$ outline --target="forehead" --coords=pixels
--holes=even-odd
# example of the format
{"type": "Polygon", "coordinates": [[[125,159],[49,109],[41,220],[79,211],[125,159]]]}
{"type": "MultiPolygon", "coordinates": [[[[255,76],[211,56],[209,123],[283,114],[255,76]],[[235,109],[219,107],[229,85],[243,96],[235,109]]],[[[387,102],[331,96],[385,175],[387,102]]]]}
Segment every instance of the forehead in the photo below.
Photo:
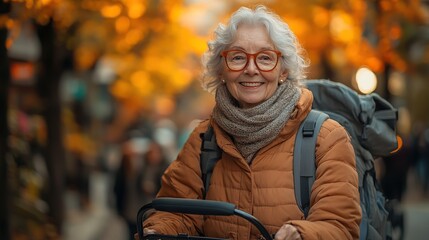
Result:
{"type": "Polygon", "coordinates": [[[253,24],[243,23],[238,26],[237,30],[236,35],[232,44],[231,43],[231,47],[239,47],[244,48],[248,47],[253,48],[270,48],[270,49],[274,47],[271,39],[266,28],[263,24],[253,24]]]}

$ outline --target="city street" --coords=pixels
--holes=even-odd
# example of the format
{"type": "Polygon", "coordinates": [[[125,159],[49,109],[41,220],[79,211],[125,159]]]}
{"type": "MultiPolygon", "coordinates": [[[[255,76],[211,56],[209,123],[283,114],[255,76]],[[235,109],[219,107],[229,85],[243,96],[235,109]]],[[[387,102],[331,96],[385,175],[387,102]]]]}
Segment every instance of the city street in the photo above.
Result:
{"type": "MultiPolygon", "coordinates": [[[[196,172],[187,160],[206,155],[195,144],[201,140],[194,128],[214,124],[216,134],[225,136],[223,144],[231,150],[221,153],[223,159],[240,156],[250,163],[254,159],[263,159],[259,176],[268,175],[268,179],[244,177],[255,173],[245,170],[240,178],[229,165],[224,173],[219,189],[235,189],[215,195],[221,199],[231,201],[231,193],[251,188],[258,192],[249,198],[238,198],[240,207],[256,211],[258,206],[264,209],[258,217],[271,216],[271,226],[281,225],[284,219],[268,215],[280,205],[288,211],[277,216],[298,219],[302,216],[294,205],[294,195],[281,195],[285,186],[294,186],[297,181],[281,175],[280,169],[270,169],[278,163],[293,159],[292,136],[310,108],[331,113],[331,118],[340,121],[354,139],[385,165],[375,162],[376,177],[381,177],[380,186],[393,201],[385,201],[400,212],[393,230],[393,240],[412,240],[429,239],[429,0],[404,1],[298,1],[186,0],[181,1],[135,0],[0,0],[0,173],[0,240],[54,239],[69,240],[129,240],[136,228],[133,221],[141,204],[151,201],[161,187],[159,179],[181,149],[190,149],[179,153],[186,166],[164,177],[178,191],[187,194],[196,172]],[[229,185],[238,179],[241,186],[229,185]],[[411,175],[404,174],[411,166],[411,175]]],[[[320,136],[318,157],[329,163],[329,183],[320,188],[330,196],[328,213],[338,211],[351,218],[359,209],[357,191],[341,190],[338,186],[353,182],[353,168],[340,168],[331,158],[350,156],[352,148],[340,139],[340,127],[336,126],[320,136]],[[343,195],[355,201],[341,201],[343,195]]],[[[204,228],[206,234],[217,235],[236,223],[226,222],[204,228]]],[[[241,238],[249,233],[238,226],[232,233],[241,238]]],[[[375,171],[359,168],[360,180],[375,171]]],[[[314,199],[314,206],[323,205],[323,192],[314,199]]],[[[328,221],[323,210],[314,213],[328,221]]],[[[370,215],[383,215],[370,208],[370,215]]]]}
{"type": "MultiPolygon", "coordinates": [[[[125,223],[108,205],[108,185],[109,181],[106,175],[98,173],[91,176],[91,196],[92,202],[88,211],[84,212],[76,210],[75,206],[77,201],[74,193],[69,193],[67,197],[69,211],[64,230],[65,236],[64,240],[126,240],[127,227],[125,223]]],[[[419,185],[411,173],[408,180],[408,190],[403,205],[405,232],[405,236],[404,240],[424,240],[428,239],[429,233],[429,200],[428,196],[424,197],[422,193],[415,187],[419,185]]]]}

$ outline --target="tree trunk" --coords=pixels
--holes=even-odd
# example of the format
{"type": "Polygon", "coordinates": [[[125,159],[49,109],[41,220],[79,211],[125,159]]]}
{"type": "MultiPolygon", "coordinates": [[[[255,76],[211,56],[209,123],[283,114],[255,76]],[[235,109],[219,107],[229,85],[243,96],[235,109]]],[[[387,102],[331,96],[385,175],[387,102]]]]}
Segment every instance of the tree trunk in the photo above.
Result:
{"type": "Polygon", "coordinates": [[[2,197],[0,197],[0,239],[10,239],[10,226],[9,222],[10,214],[10,196],[7,165],[8,139],[9,134],[7,112],[8,114],[8,92],[10,81],[9,64],[7,52],[5,45],[7,37],[7,31],[6,27],[0,27],[0,190],[2,197]]]}
{"type": "Polygon", "coordinates": [[[41,66],[38,81],[38,90],[44,106],[44,116],[47,127],[47,137],[46,160],[49,176],[48,196],[49,212],[49,216],[57,228],[58,232],[61,233],[64,216],[64,204],[65,170],[65,151],[63,143],[63,138],[61,114],[61,105],[59,91],[59,87],[61,72],[61,62],[59,49],[57,44],[55,31],[52,19],[48,24],[37,26],[38,35],[41,43],[41,66]]]}

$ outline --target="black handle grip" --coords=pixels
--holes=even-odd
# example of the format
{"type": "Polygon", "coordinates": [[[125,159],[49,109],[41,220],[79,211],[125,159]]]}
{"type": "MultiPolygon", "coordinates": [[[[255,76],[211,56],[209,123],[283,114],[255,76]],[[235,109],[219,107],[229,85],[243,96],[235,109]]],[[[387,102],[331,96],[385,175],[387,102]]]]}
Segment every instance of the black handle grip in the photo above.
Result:
{"type": "Polygon", "coordinates": [[[195,214],[202,215],[210,215],[227,216],[234,215],[236,208],[234,204],[226,202],[215,201],[209,200],[187,199],[181,198],[159,198],[152,201],[152,207],[157,210],[175,213],[195,214]]]}
{"type": "Polygon", "coordinates": [[[152,203],[147,204],[140,208],[137,215],[137,227],[139,239],[143,239],[143,217],[146,212],[150,209],[154,209],[160,211],[175,213],[206,215],[228,216],[235,215],[239,216],[247,220],[253,224],[261,233],[263,237],[267,240],[272,240],[273,238],[265,228],[260,221],[253,216],[243,211],[236,209],[235,205],[231,203],[218,201],[208,200],[195,199],[175,198],[166,198],[158,198],[153,200],[152,203]]]}

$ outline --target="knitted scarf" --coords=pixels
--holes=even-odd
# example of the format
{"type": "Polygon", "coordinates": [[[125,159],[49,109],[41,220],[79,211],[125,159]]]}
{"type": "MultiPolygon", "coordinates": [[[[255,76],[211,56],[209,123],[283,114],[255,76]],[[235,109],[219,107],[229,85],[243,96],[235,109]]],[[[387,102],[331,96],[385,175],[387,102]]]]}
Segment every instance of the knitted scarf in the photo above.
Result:
{"type": "Polygon", "coordinates": [[[220,85],[217,89],[215,98],[216,104],[213,110],[213,117],[220,127],[231,136],[237,148],[245,159],[250,164],[255,154],[258,150],[272,142],[278,135],[290,117],[300,96],[300,90],[288,81],[279,85],[274,95],[257,106],[250,108],[240,108],[237,102],[229,92],[225,84],[220,85]]]}

